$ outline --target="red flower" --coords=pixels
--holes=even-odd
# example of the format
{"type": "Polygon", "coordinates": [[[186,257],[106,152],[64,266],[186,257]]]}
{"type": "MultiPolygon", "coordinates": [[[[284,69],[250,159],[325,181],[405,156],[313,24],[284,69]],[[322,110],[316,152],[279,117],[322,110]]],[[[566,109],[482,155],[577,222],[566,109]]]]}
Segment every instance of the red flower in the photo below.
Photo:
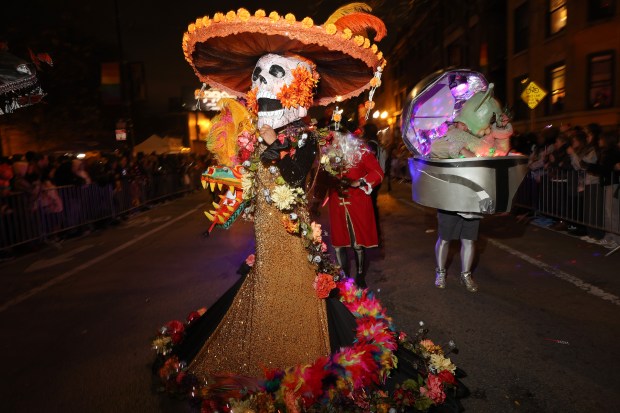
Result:
{"type": "Polygon", "coordinates": [[[184,330],[184,325],[182,322],[175,320],[168,322],[165,327],[167,328],[168,332],[169,335],[173,335],[177,333],[182,333],[184,330]]]}
{"type": "Polygon", "coordinates": [[[456,381],[454,376],[451,372],[447,370],[444,370],[437,374],[437,377],[442,381],[440,382],[446,383],[451,385],[455,385],[456,381]]]}
{"type": "Polygon", "coordinates": [[[331,275],[323,273],[318,273],[314,281],[313,285],[316,291],[318,297],[322,299],[327,298],[332,290],[336,288],[336,284],[333,279],[331,275]]]}
{"type": "Polygon", "coordinates": [[[171,335],[171,339],[173,343],[175,345],[180,343],[183,339],[183,334],[181,333],[175,333],[171,335]]]}
{"type": "Polygon", "coordinates": [[[192,311],[187,317],[187,322],[190,323],[191,323],[197,319],[201,316],[199,312],[197,311],[192,311]]]}

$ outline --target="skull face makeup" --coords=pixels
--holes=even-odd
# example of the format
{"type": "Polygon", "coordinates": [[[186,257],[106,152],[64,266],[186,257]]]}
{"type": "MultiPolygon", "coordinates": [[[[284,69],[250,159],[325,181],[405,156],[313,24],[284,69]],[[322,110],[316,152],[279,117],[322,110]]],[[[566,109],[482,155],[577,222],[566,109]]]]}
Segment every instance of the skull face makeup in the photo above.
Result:
{"type": "Polygon", "coordinates": [[[258,127],[268,125],[275,129],[282,126],[299,119],[307,115],[307,108],[299,105],[286,108],[283,104],[278,95],[280,94],[295,81],[294,69],[302,67],[312,74],[312,68],[310,64],[298,58],[292,57],[285,57],[273,54],[268,54],[261,57],[258,61],[252,75],[252,89],[256,91],[256,96],[258,108],[258,127]]]}

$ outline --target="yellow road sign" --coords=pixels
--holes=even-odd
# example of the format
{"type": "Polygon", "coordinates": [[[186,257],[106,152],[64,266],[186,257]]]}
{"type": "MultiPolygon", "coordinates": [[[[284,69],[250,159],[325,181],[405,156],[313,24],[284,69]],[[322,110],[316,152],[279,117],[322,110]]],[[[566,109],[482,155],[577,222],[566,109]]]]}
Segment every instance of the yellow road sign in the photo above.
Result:
{"type": "Polygon", "coordinates": [[[547,92],[543,88],[539,86],[532,80],[521,94],[521,99],[527,104],[530,109],[534,109],[547,94],[547,92]]]}

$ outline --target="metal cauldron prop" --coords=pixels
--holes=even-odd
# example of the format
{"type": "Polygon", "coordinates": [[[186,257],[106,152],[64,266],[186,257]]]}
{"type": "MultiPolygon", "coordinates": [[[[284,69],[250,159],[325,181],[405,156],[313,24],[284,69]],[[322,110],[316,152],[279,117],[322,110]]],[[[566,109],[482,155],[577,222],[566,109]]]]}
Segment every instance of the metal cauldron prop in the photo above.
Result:
{"type": "Polygon", "coordinates": [[[451,159],[438,159],[429,157],[432,140],[445,136],[449,125],[459,113],[463,104],[477,92],[486,91],[489,85],[482,74],[466,69],[456,69],[436,72],[419,82],[408,95],[402,114],[401,130],[404,142],[414,156],[409,159],[409,167],[412,180],[412,197],[415,202],[424,206],[450,211],[487,214],[491,214],[510,211],[513,198],[527,171],[527,157],[519,155],[511,155],[500,157],[482,157],[451,159]]]}

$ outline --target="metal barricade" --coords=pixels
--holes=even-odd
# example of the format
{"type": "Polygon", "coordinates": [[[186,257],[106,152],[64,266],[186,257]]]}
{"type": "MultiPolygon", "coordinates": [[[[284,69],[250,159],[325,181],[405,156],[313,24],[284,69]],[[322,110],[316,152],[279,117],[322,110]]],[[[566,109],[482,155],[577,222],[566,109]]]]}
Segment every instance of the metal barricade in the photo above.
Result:
{"type": "Polygon", "coordinates": [[[43,188],[33,194],[27,193],[14,193],[0,198],[0,250],[36,241],[44,241],[54,236],[102,221],[116,218],[152,203],[197,189],[192,183],[197,179],[190,175],[190,184],[179,175],[167,174],[148,178],[118,181],[114,184],[104,185],[93,184],[81,186],[68,186],[43,188]]]}
{"type": "Polygon", "coordinates": [[[619,185],[617,184],[619,176],[616,172],[597,180],[599,183],[588,181],[585,171],[551,169],[541,171],[530,171],[522,183],[514,200],[514,206],[531,210],[537,215],[541,215],[564,221],[570,224],[579,225],[615,234],[620,234],[620,224],[619,185]],[[611,183],[608,185],[601,185],[602,181],[611,183]]]}

